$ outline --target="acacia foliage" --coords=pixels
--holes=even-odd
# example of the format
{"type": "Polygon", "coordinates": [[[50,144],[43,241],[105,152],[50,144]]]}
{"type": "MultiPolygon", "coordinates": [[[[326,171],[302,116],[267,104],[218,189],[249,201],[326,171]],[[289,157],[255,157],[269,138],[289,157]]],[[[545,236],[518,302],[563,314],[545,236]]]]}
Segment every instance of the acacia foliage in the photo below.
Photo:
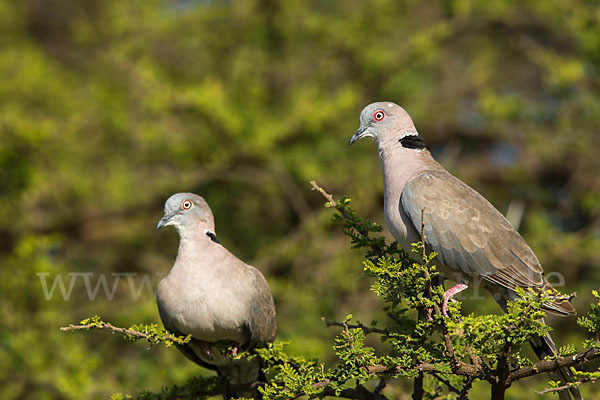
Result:
{"type": "MultiPolygon", "coordinates": [[[[414,260],[394,243],[388,246],[382,236],[372,234],[382,231],[380,226],[355,215],[347,197],[336,202],[330,196],[327,205],[336,209],[334,218],[350,238],[354,248],[366,248],[368,257],[364,264],[364,273],[373,279],[371,290],[382,298],[387,318],[380,323],[373,321],[367,326],[349,315],[341,322],[328,324],[342,327],[341,331],[334,339],[332,347],[337,362],[329,368],[321,361],[301,356],[290,356],[285,350],[286,342],[278,341],[263,348],[241,353],[234,357],[261,358],[266,382],[253,382],[265,400],[281,400],[306,396],[310,398],[334,397],[349,398],[386,399],[385,387],[402,378],[414,380],[413,399],[429,398],[464,399],[473,398],[471,392],[474,382],[485,381],[493,387],[501,386],[500,391],[492,390],[492,400],[504,400],[504,392],[515,381],[558,369],[560,363],[578,360],[565,366],[583,365],[598,357],[600,326],[600,294],[593,292],[599,304],[592,304],[589,314],[579,318],[578,324],[594,335],[579,346],[572,344],[564,345],[555,357],[539,361],[529,359],[524,348],[532,337],[545,335],[552,329],[543,322],[542,305],[551,299],[570,297],[557,293],[518,289],[521,299],[507,303],[507,313],[486,315],[462,314],[460,301],[450,303],[447,318],[441,311],[444,295],[444,288],[436,283],[435,253],[427,254],[421,242],[413,244],[414,260]],[[380,350],[365,342],[367,335],[376,335],[385,346],[380,350]]],[[[221,393],[238,392],[222,379],[196,377],[181,387],[164,388],[160,393],[142,392],[137,399],[176,399],[183,395],[201,398],[221,393]]],[[[163,342],[170,346],[174,340],[154,326],[147,327],[136,325],[125,331],[125,338],[136,340],[142,338],[152,344],[163,342]]],[[[594,382],[600,377],[600,371],[579,372],[572,368],[578,386],[583,383],[594,382]]],[[[87,329],[106,328],[106,323],[96,317],[81,322],[87,329]]],[[[547,391],[569,383],[550,381],[547,391]]],[[[122,400],[123,394],[114,394],[113,400],[122,400]]],[[[534,395],[534,387],[529,385],[530,396],[534,395]]]]}

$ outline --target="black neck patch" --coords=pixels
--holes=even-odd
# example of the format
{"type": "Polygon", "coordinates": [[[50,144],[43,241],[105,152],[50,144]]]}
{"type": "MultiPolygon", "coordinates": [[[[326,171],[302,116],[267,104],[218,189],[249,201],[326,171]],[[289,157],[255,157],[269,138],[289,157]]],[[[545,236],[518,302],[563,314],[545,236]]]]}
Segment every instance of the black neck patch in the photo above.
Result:
{"type": "Polygon", "coordinates": [[[398,140],[399,141],[403,147],[411,149],[417,149],[421,150],[426,148],[426,145],[423,139],[420,135],[416,134],[414,135],[407,135],[398,140]]]}
{"type": "Polygon", "coordinates": [[[207,231],[206,234],[211,240],[212,241],[216,243],[220,243],[218,239],[217,238],[216,234],[210,231],[207,231]]]}

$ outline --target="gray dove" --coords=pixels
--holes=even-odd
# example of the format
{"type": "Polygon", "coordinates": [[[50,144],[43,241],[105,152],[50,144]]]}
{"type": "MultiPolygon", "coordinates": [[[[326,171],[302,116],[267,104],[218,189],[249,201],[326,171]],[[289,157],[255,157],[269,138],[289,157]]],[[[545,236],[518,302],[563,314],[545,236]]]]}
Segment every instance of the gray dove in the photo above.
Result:
{"type": "Polygon", "coordinates": [[[249,361],[245,359],[234,360],[233,357],[239,348],[246,349],[264,346],[276,337],[276,315],[274,302],[266,279],[257,269],[241,261],[219,243],[215,232],[213,215],[207,203],[202,197],[192,193],[176,193],[165,202],[163,218],[156,224],[156,229],[171,225],[177,230],[180,239],[177,257],[172,269],[159,283],[157,294],[158,310],[165,329],[177,335],[192,335],[192,341],[187,345],[178,347],[182,353],[192,361],[226,376],[232,384],[255,382],[259,377],[260,365],[259,360],[249,361]],[[227,352],[227,348],[233,348],[232,354],[227,352]]]}
{"type": "MultiPolygon", "coordinates": [[[[364,137],[370,137],[376,142],[382,164],[384,188],[384,212],[387,227],[401,246],[410,253],[411,244],[420,241],[421,218],[424,217],[424,230],[426,246],[437,253],[438,272],[443,279],[449,279],[459,284],[446,291],[443,311],[446,316],[447,301],[474,282],[481,282],[493,295],[502,308],[506,310],[506,302],[517,299],[516,288],[543,290],[552,289],[535,254],[525,241],[498,210],[479,193],[452,175],[434,160],[408,114],[402,107],[390,102],[378,102],[365,106],[360,115],[360,126],[350,140],[349,145],[364,137]]],[[[556,347],[550,336],[532,338],[531,344],[540,359],[556,354],[556,347]]],[[[556,300],[543,305],[545,311],[561,316],[575,315],[576,311],[569,302],[556,300]]],[[[560,370],[563,380],[572,381],[573,377],[568,369],[560,370]]],[[[570,399],[567,391],[560,391],[561,398],[570,399]]],[[[577,400],[582,397],[576,389],[572,393],[577,400]]]]}

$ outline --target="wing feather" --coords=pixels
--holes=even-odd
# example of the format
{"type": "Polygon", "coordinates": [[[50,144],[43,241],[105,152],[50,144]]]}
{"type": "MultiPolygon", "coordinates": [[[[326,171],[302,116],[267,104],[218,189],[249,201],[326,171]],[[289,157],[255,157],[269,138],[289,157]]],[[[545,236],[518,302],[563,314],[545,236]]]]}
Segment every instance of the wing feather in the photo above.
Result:
{"type": "Polygon", "coordinates": [[[275,338],[276,334],[276,314],[274,302],[267,282],[263,275],[256,269],[251,267],[254,274],[255,286],[256,292],[251,301],[250,313],[248,326],[250,333],[250,345],[253,347],[259,347],[264,345],[268,342],[272,342],[275,338]]]}
{"type": "Polygon", "coordinates": [[[510,289],[518,287],[541,288],[544,282],[542,267],[531,249],[525,241],[496,208],[477,192],[445,171],[426,171],[410,181],[405,187],[401,196],[400,205],[409,216],[414,226],[420,228],[422,211],[424,216],[426,241],[428,246],[438,254],[442,262],[449,267],[461,270],[469,276],[482,278],[488,281],[510,289]]]}

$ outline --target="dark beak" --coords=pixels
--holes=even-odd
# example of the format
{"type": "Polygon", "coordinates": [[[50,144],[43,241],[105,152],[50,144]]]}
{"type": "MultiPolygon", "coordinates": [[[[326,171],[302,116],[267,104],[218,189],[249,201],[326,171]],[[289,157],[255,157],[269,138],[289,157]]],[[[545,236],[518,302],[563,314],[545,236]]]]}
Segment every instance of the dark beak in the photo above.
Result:
{"type": "Polygon", "coordinates": [[[361,138],[362,136],[362,135],[367,128],[368,127],[360,127],[351,138],[349,142],[349,145],[351,145],[361,138]]]}
{"type": "Polygon", "coordinates": [[[171,215],[164,215],[158,222],[155,227],[156,231],[157,231],[163,227],[169,222],[172,217],[171,215]]]}

